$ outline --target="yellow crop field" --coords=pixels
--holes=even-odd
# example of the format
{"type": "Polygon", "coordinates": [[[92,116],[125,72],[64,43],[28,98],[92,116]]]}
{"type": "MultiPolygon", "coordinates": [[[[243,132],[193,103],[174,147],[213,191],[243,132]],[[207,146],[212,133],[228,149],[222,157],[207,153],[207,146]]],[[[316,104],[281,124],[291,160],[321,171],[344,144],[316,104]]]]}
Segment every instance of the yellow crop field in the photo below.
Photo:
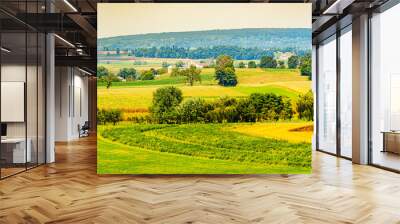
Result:
{"type": "Polygon", "coordinates": [[[242,69],[237,68],[238,81],[239,85],[244,85],[251,84],[249,85],[260,84],[267,84],[277,82],[282,82],[303,81],[307,81],[308,78],[300,75],[299,70],[295,69],[275,69],[247,68],[242,69]]]}
{"type": "Polygon", "coordinates": [[[98,107],[101,109],[123,109],[148,108],[149,105],[151,105],[152,97],[153,92],[157,89],[157,87],[137,88],[115,88],[111,87],[113,88],[107,89],[103,88],[98,90],[98,107]]]}
{"type": "Polygon", "coordinates": [[[229,127],[229,129],[239,133],[245,134],[258,137],[273,138],[273,139],[286,140],[293,143],[303,143],[301,142],[311,143],[311,140],[313,132],[312,128],[313,122],[308,122],[298,121],[296,122],[290,122],[268,123],[241,124],[234,125],[233,127],[229,127]]]}
{"type": "MultiPolygon", "coordinates": [[[[109,89],[103,88],[98,88],[98,107],[101,109],[112,109],[110,108],[125,110],[146,109],[151,105],[153,92],[160,86],[148,86],[144,87],[113,87],[109,89]]],[[[274,92],[281,95],[286,95],[290,97],[296,97],[298,93],[294,92],[287,88],[276,86],[251,86],[225,87],[214,85],[207,85],[203,86],[179,86],[183,93],[184,98],[200,97],[207,99],[214,99],[226,96],[235,97],[247,96],[248,95],[257,92],[261,93],[266,92],[274,92]]]]}

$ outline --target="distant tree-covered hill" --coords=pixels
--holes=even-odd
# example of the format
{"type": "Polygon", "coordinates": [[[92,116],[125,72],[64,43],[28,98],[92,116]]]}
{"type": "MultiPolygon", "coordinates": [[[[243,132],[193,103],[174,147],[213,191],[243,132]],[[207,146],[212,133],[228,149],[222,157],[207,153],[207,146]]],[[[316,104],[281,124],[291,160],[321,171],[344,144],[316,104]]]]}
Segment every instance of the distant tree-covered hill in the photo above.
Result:
{"type": "Polygon", "coordinates": [[[249,29],[241,29],[219,30],[201,31],[181,32],[159,33],[146,34],[100,38],[98,41],[98,50],[122,50],[132,52],[135,56],[154,57],[164,57],[168,58],[175,57],[204,58],[214,57],[221,53],[225,53],[229,54],[236,59],[256,59],[263,55],[272,55],[275,51],[292,52],[301,55],[311,51],[311,30],[304,28],[253,28],[249,29]]]}

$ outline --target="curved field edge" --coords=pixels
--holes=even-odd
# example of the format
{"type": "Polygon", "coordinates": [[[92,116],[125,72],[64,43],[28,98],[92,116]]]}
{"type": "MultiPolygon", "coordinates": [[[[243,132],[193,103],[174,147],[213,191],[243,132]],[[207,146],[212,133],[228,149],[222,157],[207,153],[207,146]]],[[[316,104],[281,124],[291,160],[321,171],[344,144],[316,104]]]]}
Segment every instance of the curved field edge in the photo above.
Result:
{"type": "Polygon", "coordinates": [[[262,166],[251,163],[245,163],[213,159],[208,159],[174,154],[143,149],[138,147],[134,147],[111,141],[99,136],[98,141],[97,173],[100,174],[311,174],[311,167],[304,168],[281,166],[262,166]]]}
{"type": "Polygon", "coordinates": [[[196,130],[192,133],[193,125],[179,126],[141,125],[130,125],[124,124],[120,127],[112,127],[109,131],[103,132],[111,127],[101,127],[99,133],[99,159],[98,163],[99,173],[134,173],[138,174],[151,173],[161,174],[165,173],[172,174],[210,173],[217,174],[228,173],[232,174],[251,173],[309,173],[311,169],[311,150],[308,144],[290,144],[284,141],[270,140],[265,143],[270,145],[261,145],[266,139],[247,136],[233,132],[225,133],[222,139],[212,139],[207,143],[198,139],[213,138],[211,136],[222,137],[218,135],[220,125],[196,125],[196,130]],[[150,153],[155,157],[149,157],[150,153]]]}

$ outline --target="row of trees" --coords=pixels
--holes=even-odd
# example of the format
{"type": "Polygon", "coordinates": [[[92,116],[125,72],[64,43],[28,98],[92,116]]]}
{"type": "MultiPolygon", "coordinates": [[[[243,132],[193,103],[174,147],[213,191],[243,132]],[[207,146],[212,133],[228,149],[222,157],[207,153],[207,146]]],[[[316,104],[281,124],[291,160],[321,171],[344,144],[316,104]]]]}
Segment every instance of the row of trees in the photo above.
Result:
{"type": "MultiPolygon", "coordinates": [[[[311,54],[307,54],[303,56],[294,55],[288,58],[287,64],[289,69],[295,69],[300,68],[301,75],[311,77],[311,54]]],[[[247,63],[247,68],[285,68],[285,64],[283,61],[279,61],[275,59],[271,56],[262,56],[258,65],[255,61],[250,61],[247,63]]],[[[223,67],[227,68],[231,68],[233,71],[225,71],[225,73],[233,74],[234,73],[233,59],[228,55],[220,55],[217,59],[215,67],[217,72],[218,67],[222,65],[223,67]]],[[[238,67],[241,68],[245,68],[246,66],[245,62],[239,62],[238,67]]],[[[219,75],[216,75],[218,80],[220,80],[219,75]]],[[[233,75],[230,76],[233,77],[233,75]]]]}
{"type": "MultiPolygon", "coordinates": [[[[303,56],[300,56],[294,55],[288,58],[287,67],[290,69],[295,69],[299,68],[301,73],[301,75],[311,77],[311,54],[307,54],[303,56]]],[[[272,56],[262,56],[258,65],[255,61],[249,61],[247,64],[247,68],[258,68],[256,67],[265,68],[284,68],[286,67],[285,62],[274,59],[272,56]]],[[[240,62],[238,65],[239,68],[245,68],[246,66],[245,62],[240,62]]]]}
{"type": "MultiPolygon", "coordinates": [[[[292,119],[295,111],[297,112],[299,118],[305,120],[313,120],[313,95],[311,91],[301,95],[296,102],[296,106],[294,109],[289,98],[270,93],[263,94],[259,93],[252,94],[248,97],[243,97],[238,99],[230,97],[224,97],[211,102],[200,98],[190,99],[184,102],[181,90],[175,87],[164,87],[156,90],[153,95],[153,102],[150,108],[151,114],[143,117],[135,117],[128,119],[135,122],[160,123],[178,124],[181,123],[211,123],[234,122],[252,122],[267,121],[288,120],[292,119]]],[[[114,125],[123,119],[121,110],[115,109],[106,110],[102,109],[97,111],[97,120],[99,124],[113,123],[114,125]]]]}
{"type": "MultiPolygon", "coordinates": [[[[270,93],[261,94],[257,93],[252,94],[248,97],[243,97],[238,99],[230,97],[224,97],[211,102],[200,98],[190,99],[184,102],[181,90],[175,87],[165,87],[157,89],[154,93],[152,105],[150,108],[151,115],[150,120],[156,123],[194,123],[198,122],[203,123],[240,122],[276,121],[279,120],[291,120],[295,111],[289,98],[270,93]]],[[[312,120],[313,114],[313,107],[312,94],[308,93],[299,97],[296,108],[299,118],[308,120],[312,120]]]]}
{"type": "MultiPolygon", "coordinates": [[[[286,49],[266,49],[254,47],[247,48],[243,47],[235,46],[220,46],[204,47],[194,48],[190,47],[186,48],[182,47],[170,46],[172,47],[162,47],[158,48],[154,47],[150,48],[136,48],[132,50],[126,50],[129,56],[141,57],[158,58],[190,58],[194,59],[215,58],[221,54],[225,54],[230,56],[236,60],[256,60],[266,55],[269,56],[273,56],[274,52],[278,51],[289,52],[293,52],[301,55],[305,54],[304,51],[299,51],[299,50],[290,48],[286,49]]],[[[118,47],[115,54],[120,55],[120,51],[118,47]]]]}
{"type": "MultiPolygon", "coordinates": [[[[303,71],[305,71],[304,74],[302,71],[302,75],[309,75],[305,70],[307,69],[311,70],[311,54],[307,54],[303,56],[301,56],[293,55],[288,58],[288,62],[287,62],[289,70],[290,69],[294,69],[299,68],[303,71]]],[[[272,57],[270,56],[263,56],[262,58],[261,56],[259,67],[264,68],[273,68],[282,67],[282,63],[285,63],[282,61],[278,61],[272,57]]]]}
{"type": "MultiPolygon", "coordinates": [[[[235,72],[234,61],[230,56],[226,55],[221,55],[217,57],[216,62],[213,66],[215,70],[215,78],[218,82],[219,85],[224,86],[236,86],[238,82],[237,77],[235,72]]],[[[196,66],[192,65],[188,68],[184,69],[183,66],[183,62],[177,61],[175,65],[170,74],[172,77],[176,77],[180,76],[185,77],[186,83],[192,86],[196,82],[201,82],[201,69],[198,69],[196,66]]],[[[163,65],[164,66],[164,62],[163,65]]]]}
{"type": "MultiPolygon", "coordinates": [[[[258,68],[256,67],[265,68],[286,68],[286,65],[284,61],[274,59],[272,56],[262,56],[260,60],[260,63],[258,65],[255,60],[254,62],[253,60],[248,62],[247,65],[242,61],[238,63],[237,67],[240,68],[258,68]]],[[[306,68],[310,70],[311,68],[311,54],[307,54],[303,56],[292,55],[292,56],[288,58],[287,64],[287,68],[292,69],[301,68],[304,72],[305,68],[306,68]]],[[[182,61],[178,61],[174,64],[175,68],[180,68],[184,67],[184,62],[182,61]]],[[[166,62],[163,62],[162,65],[163,68],[167,68],[170,64],[166,62]]],[[[215,68],[215,63],[211,63],[206,66],[210,68],[215,68]]],[[[307,75],[309,73],[305,72],[304,73],[303,75],[307,75]]],[[[228,56],[231,57],[228,55],[224,54],[224,56],[228,56]]]]}
{"type": "MultiPolygon", "coordinates": [[[[238,82],[237,77],[235,72],[234,61],[229,55],[221,55],[217,57],[215,65],[215,79],[217,80],[219,85],[224,86],[236,86],[238,82]]],[[[311,77],[311,55],[306,55],[302,57],[297,56],[293,55],[288,60],[288,67],[292,69],[300,68],[301,74],[305,76],[311,77]]],[[[271,68],[284,67],[282,64],[277,62],[273,57],[269,56],[262,56],[260,62],[258,66],[255,61],[249,61],[247,68],[256,68],[258,67],[263,68],[271,68]]],[[[245,66],[244,62],[239,62],[239,68],[243,68],[247,66],[245,66]]]]}
{"type": "Polygon", "coordinates": [[[112,84],[112,82],[119,82],[122,80],[130,81],[141,80],[152,80],[158,75],[162,74],[167,73],[167,69],[164,68],[158,69],[151,68],[151,69],[143,71],[139,73],[136,69],[132,68],[121,68],[117,74],[115,74],[103,66],[99,66],[97,69],[97,75],[99,82],[104,82],[106,83],[106,87],[109,88],[112,84]]]}

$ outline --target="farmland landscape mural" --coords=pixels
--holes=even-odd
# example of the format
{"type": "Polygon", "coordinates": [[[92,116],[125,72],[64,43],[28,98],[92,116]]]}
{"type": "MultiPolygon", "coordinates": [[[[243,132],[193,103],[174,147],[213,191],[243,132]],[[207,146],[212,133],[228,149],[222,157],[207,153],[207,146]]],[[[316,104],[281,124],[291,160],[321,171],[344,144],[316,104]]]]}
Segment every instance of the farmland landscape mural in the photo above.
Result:
{"type": "Polygon", "coordinates": [[[311,10],[308,4],[202,4],[98,4],[99,31],[97,76],[98,80],[98,174],[263,174],[276,173],[291,174],[311,172],[311,141],[313,130],[313,94],[311,90],[311,10]]]}

